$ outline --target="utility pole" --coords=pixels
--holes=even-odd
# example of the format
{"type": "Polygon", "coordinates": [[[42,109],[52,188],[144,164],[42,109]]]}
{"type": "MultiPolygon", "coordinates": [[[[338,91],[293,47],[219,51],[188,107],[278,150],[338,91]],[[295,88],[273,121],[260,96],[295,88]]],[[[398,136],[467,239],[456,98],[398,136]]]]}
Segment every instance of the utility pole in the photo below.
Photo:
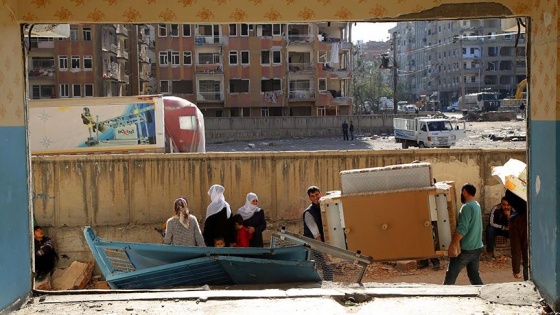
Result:
{"type": "Polygon", "coordinates": [[[393,32],[393,38],[392,42],[393,48],[393,101],[394,105],[393,113],[397,115],[397,108],[398,110],[397,101],[397,85],[398,79],[397,74],[398,76],[397,65],[397,50],[396,52],[397,46],[396,40],[397,34],[397,32],[393,32]]]}
{"type": "Polygon", "coordinates": [[[460,71],[461,91],[461,100],[460,109],[463,110],[465,109],[465,87],[464,68],[464,64],[463,43],[463,36],[460,31],[458,38],[460,45],[460,71]]]}

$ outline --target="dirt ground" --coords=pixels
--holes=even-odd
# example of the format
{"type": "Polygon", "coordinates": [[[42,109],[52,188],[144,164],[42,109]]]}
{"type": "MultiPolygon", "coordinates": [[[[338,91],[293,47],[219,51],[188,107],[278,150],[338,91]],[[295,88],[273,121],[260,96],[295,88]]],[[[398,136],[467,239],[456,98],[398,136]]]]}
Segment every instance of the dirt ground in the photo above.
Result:
{"type": "MultiPolygon", "coordinates": [[[[210,143],[206,145],[207,152],[232,152],[273,151],[311,151],[334,150],[401,150],[401,143],[396,143],[393,134],[364,134],[360,132],[359,126],[355,126],[357,130],[353,141],[343,141],[342,134],[329,136],[300,138],[267,139],[247,141],[240,141],[217,143],[210,143]]],[[[526,134],[526,121],[521,119],[514,121],[488,122],[466,122],[467,137],[461,140],[450,149],[527,149],[527,143],[524,138],[526,134]],[[505,135],[507,140],[495,140],[505,135]]]]}
{"type": "MultiPolygon", "coordinates": [[[[442,284],[445,276],[445,271],[448,265],[448,258],[440,258],[442,269],[434,272],[431,263],[429,267],[422,269],[415,269],[407,271],[401,271],[396,269],[393,263],[374,263],[368,267],[363,282],[403,283],[417,283],[442,284]]],[[[511,258],[505,256],[501,256],[492,261],[480,261],[480,274],[484,284],[512,282],[518,282],[519,280],[513,277],[511,266],[511,258]]],[[[466,285],[470,284],[465,270],[462,270],[458,278],[456,284],[461,285],[466,285]]]]}

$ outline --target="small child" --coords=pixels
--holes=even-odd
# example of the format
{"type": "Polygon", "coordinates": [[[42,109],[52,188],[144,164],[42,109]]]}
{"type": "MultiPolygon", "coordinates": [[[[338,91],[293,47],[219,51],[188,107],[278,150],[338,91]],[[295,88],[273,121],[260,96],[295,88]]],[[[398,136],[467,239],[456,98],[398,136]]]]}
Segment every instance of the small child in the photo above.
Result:
{"type": "Polygon", "coordinates": [[[239,214],[235,214],[232,218],[236,232],[236,242],[235,247],[249,247],[249,241],[252,237],[252,235],[247,227],[243,226],[243,217],[239,214]]]}
{"type": "Polygon", "coordinates": [[[58,256],[55,250],[54,241],[53,243],[52,239],[46,236],[43,230],[40,226],[34,226],[34,231],[35,262],[36,280],[42,281],[51,273],[55,266],[56,261],[58,260],[58,256]]]}
{"type": "Polygon", "coordinates": [[[225,247],[225,239],[223,237],[219,236],[214,239],[214,247],[225,247]]]}

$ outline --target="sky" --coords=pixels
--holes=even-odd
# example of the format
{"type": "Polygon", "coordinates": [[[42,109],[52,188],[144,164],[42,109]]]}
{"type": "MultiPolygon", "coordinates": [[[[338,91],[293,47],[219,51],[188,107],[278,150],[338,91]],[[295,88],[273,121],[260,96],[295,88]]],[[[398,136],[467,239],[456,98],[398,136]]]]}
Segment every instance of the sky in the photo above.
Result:
{"type": "Polygon", "coordinates": [[[357,23],[356,26],[352,25],[352,40],[354,43],[358,40],[363,40],[364,42],[373,41],[386,41],[389,39],[389,35],[388,30],[396,26],[396,23],[392,22],[386,22],[382,23],[378,22],[374,23],[357,23]]]}

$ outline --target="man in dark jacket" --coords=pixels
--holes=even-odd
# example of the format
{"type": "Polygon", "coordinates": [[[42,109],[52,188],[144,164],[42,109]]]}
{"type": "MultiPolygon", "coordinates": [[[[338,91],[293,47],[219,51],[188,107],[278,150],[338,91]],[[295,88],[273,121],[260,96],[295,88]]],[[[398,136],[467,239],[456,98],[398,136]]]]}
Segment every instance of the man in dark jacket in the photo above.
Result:
{"type": "Polygon", "coordinates": [[[485,258],[494,258],[494,253],[495,240],[497,236],[501,236],[509,238],[509,231],[508,222],[511,212],[511,206],[508,201],[506,197],[502,197],[500,204],[494,206],[491,210],[488,224],[486,228],[486,253],[485,258]]]}
{"type": "Polygon", "coordinates": [[[58,258],[52,239],[44,235],[43,229],[39,226],[34,226],[34,238],[35,258],[35,262],[36,280],[40,281],[44,280],[47,275],[54,269],[55,263],[58,258]]]}
{"type": "MultiPolygon", "coordinates": [[[[321,242],[325,242],[325,237],[324,233],[319,200],[322,196],[320,189],[316,186],[310,186],[307,190],[307,194],[311,202],[311,203],[306,209],[303,214],[304,232],[304,236],[314,239],[321,242]]],[[[333,281],[333,269],[331,265],[327,263],[327,257],[319,251],[312,251],[312,255],[317,264],[317,268],[323,270],[323,279],[326,281],[333,281]]]]}
{"type": "Polygon", "coordinates": [[[344,140],[349,140],[348,133],[348,129],[349,127],[346,121],[344,121],[342,125],[343,139],[344,140]]]}
{"type": "Polygon", "coordinates": [[[523,278],[526,282],[529,278],[528,242],[527,219],[527,202],[507,189],[505,195],[512,208],[512,213],[509,219],[509,230],[512,259],[512,269],[514,277],[517,279],[521,279],[521,264],[523,268],[523,278]]]}

